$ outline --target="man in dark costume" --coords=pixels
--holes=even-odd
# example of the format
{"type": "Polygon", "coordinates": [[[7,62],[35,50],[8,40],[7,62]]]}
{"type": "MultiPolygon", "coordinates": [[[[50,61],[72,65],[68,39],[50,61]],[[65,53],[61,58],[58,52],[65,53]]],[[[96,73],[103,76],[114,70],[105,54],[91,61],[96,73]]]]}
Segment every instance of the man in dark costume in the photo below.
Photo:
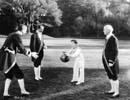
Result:
{"type": "Polygon", "coordinates": [[[24,75],[20,68],[19,67],[16,61],[16,55],[17,53],[21,53],[29,57],[34,56],[32,57],[36,58],[38,57],[37,53],[28,51],[25,49],[22,43],[22,41],[20,37],[21,35],[25,35],[25,34],[27,31],[27,27],[24,25],[19,25],[18,27],[18,31],[12,33],[8,36],[3,45],[0,51],[0,70],[4,72],[6,78],[5,83],[4,92],[3,94],[4,98],[8,98],[13,97],[9,95],[8,90],[12,80],[14,76],[18,79],[18,82],[21,90],[21,94],[24,95],[29,95],[30,93],[26,91],[24,83],[24,75]]]}
{"type": "Polygon", "coordinates": [[[40,25],[37,25],[37,29],[36,29],[35,33],[32,34],[30,42],[30,48],[31,52],[37,52],[39,56],[38,57],[37,59],[36,59],[32,57],[32,60],[34,64],[34,69],[35,79],[36,81],[41,80],[42,80],[41,73],[41,62],[43,58],[44,54],[43,48],[44,49],[46,47],[43,41],[43,34],[42,34],[44,30],[44,26],[40,25]]]}
{"type": "Polygon", "coordinates": [[[113,32],[113,27],[110,25],[105,25],[104,28],[104,35],[106,35],[105,47],[104,48],[102,58],[103,64],[106,71],[109,79],[110,81],[111,86],[111,90],[105,93],[111,95],[112,95],[113,98],[118,97],[119,97],[119,82],[118,77],[119,69],[118,54],[118,40],[112,32],[113,32]]]}

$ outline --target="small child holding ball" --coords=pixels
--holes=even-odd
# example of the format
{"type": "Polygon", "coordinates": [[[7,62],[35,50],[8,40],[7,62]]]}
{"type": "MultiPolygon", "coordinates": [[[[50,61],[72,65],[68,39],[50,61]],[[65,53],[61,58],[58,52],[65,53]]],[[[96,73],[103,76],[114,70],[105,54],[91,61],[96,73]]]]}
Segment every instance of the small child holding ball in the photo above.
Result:
{"type": "Polygon", "coordinates": [[[84,57],[81,49],[78,45],[78,42],[75,40],[71,40],[72,47],[70,51],[66,53],[69,57],[75,58],[75,62],[73,68],[73,79],[72,77],[71,83],[76,83],[76,85],[78,85],[84,83],[84,57]]]}

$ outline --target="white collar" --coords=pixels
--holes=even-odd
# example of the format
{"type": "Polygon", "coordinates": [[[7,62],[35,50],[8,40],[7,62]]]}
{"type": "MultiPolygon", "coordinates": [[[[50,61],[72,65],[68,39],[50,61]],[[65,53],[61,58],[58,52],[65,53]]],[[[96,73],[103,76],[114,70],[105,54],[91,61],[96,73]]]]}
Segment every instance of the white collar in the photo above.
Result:
{"type": "Polygon", "coordinates": [[[106,37],[107,41],[113,34],[113,33],[109,33],[106,37]]]}
{"type": "Polygon", "coordinates": [[[43,34],[37,30],[37,32],[36,30],[37,34],[43,34]]]}

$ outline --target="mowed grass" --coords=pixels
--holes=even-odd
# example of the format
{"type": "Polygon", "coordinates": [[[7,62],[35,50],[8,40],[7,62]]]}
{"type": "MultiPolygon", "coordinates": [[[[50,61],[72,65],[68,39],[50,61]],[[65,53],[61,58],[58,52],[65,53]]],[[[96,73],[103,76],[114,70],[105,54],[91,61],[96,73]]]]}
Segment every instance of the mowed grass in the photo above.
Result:
{"type": "MultiPolygon", "coordinates": [[[[75,86],[70,83],[70,81],[72,77],[72,68],[42,68],[42,76],[44,79],[43,81],[39,81],[39,82],[34,81],[34,76],[33,71],[31,68],[30,68],[23,69],[23,70],[25,77],[25,79],[26,89],[31,92],[31,95],[28,97],[21,100],[114,100],[109,97],[103,93],[108,90],[109,90],[110,86],[107,79],[105,71],[102,69],[85,69],[85,82],[83,85],[75,86]]],[[[120,81],[120,94],[121,94],[120,98],[117,99],[113,99],[116,100],[129,100],[130,96],[130,82],[129,78],[126,77],[126,71],[127,70],[123,69],[119,71],[121,72],[120,73],[119,77],[120,81]]],[[[20,94],[20,90],[18,85],[16,81],[16,79],[14,79],[11,85],[9,93],[13,95],[19,96],[20,94]]],[[[3,100],[2,97],[4,82],[4,77],[2,73],[0,73],[0,96],[0,100],[3,100]]],[[[18,99],[12,99],[15,100],[20,100],[18,99]]]]}
{"type": "MultiPolygon", "coordinates": [[[[75,86],[69,83],[72,77],[72,69],[74,61],[74,59],[72,59],[67,63],[65,63],[61,62],[59,58],[62,52],[62,51],[66,51],[69,50],[70,46],[70,40],[72,39],[65,39],[61,38],[63,39],[46,39],[45,42],[48,46],[48,48],[45,52],[45,54],[44,58],[42,62],[42,76],[44,80],[39,82],[35,82],[34,79],[33,64],[31,61],[31,59],[23,55],[19,54],[18,53],[17,59],[18,63],[23,71],[25,76],[25,81],[26,89],[32,93],[29,97],[25,98],[22,99],[25,100],[113,100],[108,96],[104,95],[105,91],[109,90],[110,86],[108,82],[107,76],[103,68],[103,67],[101,59],[104,40],[90,39],[78,39],[80,47],[84,50],[83,51],[85,58],[85,82],[83,85],[75,86]]],[[[121,95],[120,98],[114,100],[126,100],[130,100],[130,74],[129,70],[130,66],[130,47],[129,43],[130,41],[126,41],[120,40],[119,58],[120,62],[120,72],[119,76],[120,82],[120,91],[121,95]]],[[[13,95],[20,95],[20,90],[15,78],[11,85],[9,93],[13,95]]],[[[5,78],[3,74],[4,73],[0,73],[0,100],[2,100],[2,95],[4,86],[4,82],[5,78]]],[[[23,41],[24,45],[28,48],[29,43],[29,39],[23,39],[23,41]]]]}
{"type": "MultiPolygon", "coordinates": [[[[71,41],[70,43],[71,38],[56,38],[52,39],[46,39],[44,40],[46,45],[48,46],[48,48],[44,53],[44,59],[42,63],[43,67],[67,67],[72,68],[73,66],[73,60],[75,59],[70,59],[72,60],[68,63],[62,63],[59,59],[63,51],[68,51],[71,47],[71,41]]],[[[77,39],[79,43],[79,45],[82,49],[85,59],[85,68],[103,68],[102,63],[102,53],[104,44],[104,40],[102,39],[77,39]]],[[[129,68],[130,64],[129,58],[130,60],[130,41],[126,40],[119,40],[119,53],[120,67],[123,68],[129,68]]],[[[18,61],[21,66],[26,66],[30,67],[30,65],[33,66],[30,59],[26,57],[23,55],[18,55],[18,61]]],[[[23,41],[24,45],[28,48],[30,42],[29,39],[24,39],[23,41]]]]}

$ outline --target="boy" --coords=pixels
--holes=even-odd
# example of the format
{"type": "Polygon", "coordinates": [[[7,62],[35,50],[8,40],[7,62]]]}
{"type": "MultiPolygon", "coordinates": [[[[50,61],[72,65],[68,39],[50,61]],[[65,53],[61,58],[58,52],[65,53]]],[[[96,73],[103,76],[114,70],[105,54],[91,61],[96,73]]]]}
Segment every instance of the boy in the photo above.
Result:
{"type": "Polygon", "coordinates": [[[78,42],[75,40],[71,40],[72,48],[67,54],[69,56],[75,58],[75,61],[73,69],[73,77],[71,81],[73,83],[77,82],[76,83],[76,85],[78,85],[84,83],[84,57],[80,47],[78,46],[78,42]]]}

